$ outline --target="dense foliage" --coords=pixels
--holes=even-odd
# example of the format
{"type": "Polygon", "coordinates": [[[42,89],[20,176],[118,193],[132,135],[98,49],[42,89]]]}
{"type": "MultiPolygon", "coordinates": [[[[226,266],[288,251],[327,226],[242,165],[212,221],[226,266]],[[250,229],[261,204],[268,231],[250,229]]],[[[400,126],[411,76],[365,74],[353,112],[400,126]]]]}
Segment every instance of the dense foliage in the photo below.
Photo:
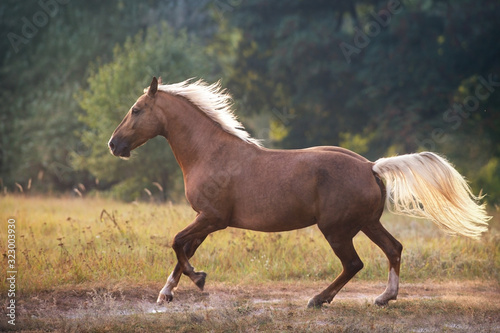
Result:
{"type": "Polygon", "coordinates": [[[125,162],[108,155],[106,143],[113,129],[153,75],[162,75],[165,82],[175,82],[191,77],[201,77],[209,81],[221,78],[234,96],[237,111],[254,135],[265,140],[266,146],[291,148],[318,145],[342,145],[373,159],[392,154],[431,150],[446,155],[471,182],[476,192],[482,189],[491,203],[500,203],[500,37],[500,2],[493,0],[442,1],[438,0],[277,1],[259,0],[148,1],[114,0],[105,2],[48,0],[23,2],[8,0],[0,3],[0,63],[0,169],[3,189],[10,191],[28,190],[46,192],[70,191],[75,187],[105,191],[128,200],[144,197],[144,188],[162,193],[160,197],[175,199],[183,195],[179,171],[163,140],[155,140],[139,150],[131,161],[125,162]]]}

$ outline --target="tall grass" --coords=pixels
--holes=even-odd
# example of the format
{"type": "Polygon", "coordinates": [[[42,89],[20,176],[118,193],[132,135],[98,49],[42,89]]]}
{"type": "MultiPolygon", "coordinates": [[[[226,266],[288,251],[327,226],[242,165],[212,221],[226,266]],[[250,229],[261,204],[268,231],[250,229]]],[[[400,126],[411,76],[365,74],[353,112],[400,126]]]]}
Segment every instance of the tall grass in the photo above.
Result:
{"type": "MultiPolygon", "coordinates": [[[[170,246],[173,236],[194,219],[195,214],[188,205],[134,203],[130,204],[100,199],[23,197],[19,196],[5,196],[0,198],[0,251],[5,257],[0,271],[5,271],[7,247],[7,218],[16,218],[18,287],[25,293],[50,289],[59,286],[85,283],[112,284],[122,280],[128,283],[164,283],[177,260],[170,246]]],[[[266,234],[230,228],[210,235],[190,262],[198,269],[209,273],[209,280],[231,283],[257,283],[261,281],[332,280],[341,270],[340,263],[317,228],[313,227],[290,232],[266,234]]],[[[388,215],[383,216],[384,226],[404,244],[401,276],[403,281],[415,281],[425,279],[494,279],[500,282],[500,266],[499,217],[494,218],[490,224],[490,231],[479,241],[445,235],[429,222],[388,215]]],[[[357,279],[385,281],[387,274],[387,260],[382,252],[365,236],[361,234],[355,237],[355,245],[366,267],[357,275],[357,279]]],[[[5,291],[7,285],[1,284],[1,293],[5,291]]]]}

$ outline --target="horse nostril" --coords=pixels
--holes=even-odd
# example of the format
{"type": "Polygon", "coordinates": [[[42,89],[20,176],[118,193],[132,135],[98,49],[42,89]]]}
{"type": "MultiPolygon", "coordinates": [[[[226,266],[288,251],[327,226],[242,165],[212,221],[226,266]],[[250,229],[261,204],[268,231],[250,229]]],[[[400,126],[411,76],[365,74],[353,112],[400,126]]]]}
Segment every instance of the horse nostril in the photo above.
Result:
{"type": "Polygon", "coordinates": [[[115,147],[115,145],[111,139],[110,142],[108,144],[109,148],[113,151],[115,147]]]}

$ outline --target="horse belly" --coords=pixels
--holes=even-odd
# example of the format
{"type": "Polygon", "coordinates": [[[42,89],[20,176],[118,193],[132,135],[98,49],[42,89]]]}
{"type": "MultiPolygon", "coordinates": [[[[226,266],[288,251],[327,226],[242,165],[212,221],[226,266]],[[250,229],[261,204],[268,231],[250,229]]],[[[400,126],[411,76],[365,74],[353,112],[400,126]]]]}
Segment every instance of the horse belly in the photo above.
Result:
{"type": "Polygon", "coordinates": [[[247,188],[246,195],[235,201],[232,220],[230,226],[240,228],[258,231],[270,232],[287,231],[307,227],[316,223],[316,219],[314,213],[315,209],[315,192],[313,187],[296,183],[292,186],[286,182],[269,181],[267,184],[254,184],[251,190],[247,188]]]}

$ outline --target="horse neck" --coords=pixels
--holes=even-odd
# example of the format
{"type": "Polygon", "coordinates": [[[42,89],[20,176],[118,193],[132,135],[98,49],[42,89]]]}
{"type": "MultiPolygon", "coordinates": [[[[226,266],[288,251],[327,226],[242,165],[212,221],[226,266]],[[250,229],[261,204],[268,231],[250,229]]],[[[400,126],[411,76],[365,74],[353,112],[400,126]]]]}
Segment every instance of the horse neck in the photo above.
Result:
{"type": "Polygon", "coordinates": [[[162,93],[159,106],[165,116],[165,131],[164,135],[167,139],[176,158],[185,176],[194,167],[195,167],[211,160],[211,156],[221,151],[221,147],[224,147],[224,154],[228,154],[232,151],[236,152],[242,148],[242,145],[247,145],[244,141],[224,131],[221,126],[209,118],[206,114],[184,98],[179,96],[174,96],[167,93],[162,93]]]}

